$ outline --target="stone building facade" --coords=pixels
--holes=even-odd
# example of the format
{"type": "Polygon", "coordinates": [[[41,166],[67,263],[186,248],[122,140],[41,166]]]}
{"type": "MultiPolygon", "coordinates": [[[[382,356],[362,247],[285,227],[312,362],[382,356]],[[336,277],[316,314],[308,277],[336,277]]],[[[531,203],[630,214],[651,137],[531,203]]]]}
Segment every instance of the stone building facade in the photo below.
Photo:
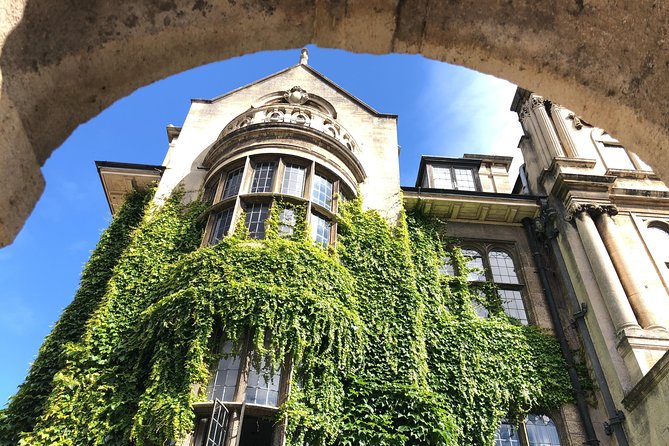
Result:
{"type": "MultiPolygon", "coordinates": [[[[375,210],[392,222],[404,207],[445,221],[444,234],[460,246],[478,272],[470,280],[496,282],[507,313],[523,323],[544,327],[561,340],[568,364],[579,360],[588,365],[596,388],[594,401],[577,391],[577,403],[548,414],[531,414],[519,427],[503,423],[497,432],[496,445],[550,446],[587,444],[618,445],[663,445],[669,430],[669,414],[664,410],[669,392],[669,295],[669,190],[645,163],[611,136],[563,108],[520,88],[511,106],[518,114],[525,133],[519,144],[526,162],[516,183],[509,178],[510,156],[466,155],[462,158],[422,157],[415,187],[400,188],[396,116],[379,113],[309,67],[304,54],[301,63],[212,100],[195,99],[182,127],[168,127],[169,148],[162,167],[98,162],[98,169],[113,212],[129,189],[158,180],[157,201],[163,200],[178,186],[185,190],[185,201],[202,198],[210,203],[203,244],[212,244],[244,224],[252,237],[262,238],[269,209],[276,199],[306,205],[313,241],[325,246],[336,243],[336,214],[339,202],[359,194],[364,208],[375,210]]],[[[221,359],[208,390],[212,401],[194,407],[201,421],[184,445],[282,444],[282,429],[264,423],[289,391],[288,379],[280,374],[266,382],[241,357],[221,359]],[[213,419],[228,433],[224,444],[221,439],[213,419]],[[254,437],[244,429],[251,421],[257,428],[254,437]]],[[[281,212],[279,230],[291,232],[294,215],[281,212]]]]}

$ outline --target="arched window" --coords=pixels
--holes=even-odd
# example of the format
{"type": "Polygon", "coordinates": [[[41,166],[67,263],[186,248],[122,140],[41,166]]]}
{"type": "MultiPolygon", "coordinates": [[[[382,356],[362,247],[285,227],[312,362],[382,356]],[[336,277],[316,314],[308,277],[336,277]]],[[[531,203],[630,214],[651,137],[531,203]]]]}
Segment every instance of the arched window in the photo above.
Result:
{"type": "MultiPolygon", "coordinates": [[[[522,297],[523,287],[520,280],[512,257],[509,252],[491,244],[479,245],[467,246],[462,249],[462,253],[467,260],[466,265],[468,269],[468,282],[494,282],[499,294],[506,314],[517,319],[523,324],[527,324],[528,320],[522,297]]],[[[453,275],[455,272],[452,264],[446,258],[440,270],[443,274],[453,275]]],[[[489,312],[477,302],[473,302],[478,316],[487,317],[489,312]]]]}
{"type": "Polygon", "coordinates": [[[500,425],[495,432],[495,439],[494,446],[561,446],[560,440],[556,426],[550,417],[543,415],[529,414],[519,428],[510,423],[506,420],[502,420],[500,425]]]}
{"type": "MultiPolygon", "coordinates": [[[[304,206],[311,230],[311,236],[316,244],[326,247],[333,242],[336,232],[335,215],[340,201],[347,195],[352,196],[350,189],[344,185],[342,180],[330,171],[316,162],[291,155],[252,155],[225,166],[205,184],[203,199],[212,204],[210,219],[207,228],[207,240],[209,244],[216,244],[225,236],[233,231],[236,224],[245,223],[251,238],[260,239],[265,238],[266,222],[276,198],[293,206],[304,206]],[[242,211],[245,215],[245,221],[238,221],[242,211]]],[[[279,236],[290,236],[297,222],[295,212],[290,208],[286,208],[279,216],[279,236]]]]}
{"type": "Polygon", "coordinates": [[[555,423],[546,415],[539,415],[529,414],[525,421],[525,428],[529,446],[560,446],[560,441],[555,423]]]}

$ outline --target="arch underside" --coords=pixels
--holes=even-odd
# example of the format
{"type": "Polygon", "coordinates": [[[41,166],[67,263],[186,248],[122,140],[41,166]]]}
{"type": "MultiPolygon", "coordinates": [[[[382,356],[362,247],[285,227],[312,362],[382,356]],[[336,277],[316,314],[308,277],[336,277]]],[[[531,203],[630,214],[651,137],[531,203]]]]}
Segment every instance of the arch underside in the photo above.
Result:
{"type": "Polygon", "coordinates": [[[0,18],[0,83],[0,171],[4,186],[0,191],[0,246],[11,242],[41,194],[44,182],[39,168],[75,128],[114,102],[140,87],[170,75],[206,63],[263,50],[295,48],[310,43],[357,52],[380,53],[419,53],[427,57],[461,65],[501,77],[554,100],[614,135],[656,169],[663,178],[669,178],[669,165],[661,157],[669,143],[669,76],[668,41],[669,5],[643,0],[615,7],[578,1],[558,6],[553,2],[501,2],[490,0],[477,2],[399,1],[289,1],[269,0],[210,3],[205,0],[140,1],[108,2],[92,0],[74,9],[71,4],[49,0],[2,0],[0,18]]]}

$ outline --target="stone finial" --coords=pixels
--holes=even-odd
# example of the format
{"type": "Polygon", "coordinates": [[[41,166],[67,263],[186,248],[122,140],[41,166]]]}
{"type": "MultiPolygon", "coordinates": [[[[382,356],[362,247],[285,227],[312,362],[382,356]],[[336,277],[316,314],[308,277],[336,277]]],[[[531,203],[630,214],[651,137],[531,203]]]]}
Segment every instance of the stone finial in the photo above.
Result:
{"type": "Polygon", "coordinates": [[[308,49],[306,48],[302,48],[300,57],[299,62],[299,64],[306,65],[308,65],[308,49]]]}

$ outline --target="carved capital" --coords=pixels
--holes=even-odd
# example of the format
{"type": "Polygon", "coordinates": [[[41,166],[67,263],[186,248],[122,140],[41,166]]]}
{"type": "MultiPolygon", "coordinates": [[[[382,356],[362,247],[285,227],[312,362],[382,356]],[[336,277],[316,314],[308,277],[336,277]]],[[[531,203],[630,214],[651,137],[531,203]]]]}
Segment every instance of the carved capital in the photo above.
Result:
{"type": "Polygon", "coordinates": [[[616,205],[597,204],[589,203],[574,203],[569,209],[567,213],[567,220],[570,221],[579,214],[586,213],[594,220],[604,214],[612,216],[619,214],[616,205]]]}
{"type": "Polygon", "coordinates": [[[532,109],[536,109],[540,107],[543,107],[545,101],[543,97],[539,96],[533,95],[530,100],[531,106],[532,109]]]}

